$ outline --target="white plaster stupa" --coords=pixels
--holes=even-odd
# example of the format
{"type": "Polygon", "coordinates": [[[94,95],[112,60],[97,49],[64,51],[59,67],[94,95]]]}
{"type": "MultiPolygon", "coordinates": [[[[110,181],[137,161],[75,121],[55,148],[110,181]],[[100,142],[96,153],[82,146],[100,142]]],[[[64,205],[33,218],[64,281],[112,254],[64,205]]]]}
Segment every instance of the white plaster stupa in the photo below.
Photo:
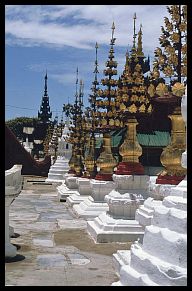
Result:
{"type": "Polygon", "coordinates": [[[73,207],[74,213],[75,213],[77,217],[81,217],[87,220],[92,220],[103,212],[105,212],[109,210],[108,204],[105,200],[105,196],[111,192],[112,190],[117,188],[116,182],[112,181],[105,181],[93,179],[90,180],[91,191],[91,195],[90,195],[82,202],[78,204],[74,204],[73,207]]]}
{"type": "Polygon", "coordinates": [[[110,210],[102,213],[92,221],[87,221],[87,230],[95,242],[103,243],[104,242],[121,242],[134,241],[139,238],[143,239],[142,238],[144,234],[144,229],[135,219],[135,212],[139,205],[143,203],[143,199],[142,195],[132,194],[129,193],[121,194],[113,189],[109,194],[105,196],[105,200],[107,203],[110,210]]]}
{"type": "MultiPolygon", "coordinates": [[[[70,145],[67,141],[67,134],[69,130],[67,124],[65,124],[61,137],[58,138],[57,158],[54,164],[50,167],[48,175],[48,177],[45,182],[59,183],[61,184],[62,183],[64,178],[64,174],[68,173],[69,169],[69,158],[72,151],[71,148],[71,143],[70,145]]],[[[56,133],[54,134],[54,138],[56,133]]]]}

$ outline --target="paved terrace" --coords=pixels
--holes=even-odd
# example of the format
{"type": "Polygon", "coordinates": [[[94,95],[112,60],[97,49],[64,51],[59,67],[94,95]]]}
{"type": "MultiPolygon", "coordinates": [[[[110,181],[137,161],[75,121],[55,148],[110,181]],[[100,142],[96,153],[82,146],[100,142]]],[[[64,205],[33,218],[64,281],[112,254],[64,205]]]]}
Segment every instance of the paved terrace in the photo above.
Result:
{"type": "Polygon", "coordinates": [[[118,281],[113,265],[112,256],[118,249],[130,249],[130,243],[95,243],[86,230],[86,221],[80,218],[77,219],[71,209],[66,202],[59,202],[57,196],[57,192],[54,185],[46,185],[42,182],[46,178],[38,177],[25,176],[23,189],[19,196],[15,199],[10,208],[10,225],[14,227],[15,237],[11,239],[11,243],[17,246],[17,258],[6,261],[5,284],[13,286],[110,286],[114,281],[118,281]],[[31,182],[36,180],[37,183],[31,182]]]}

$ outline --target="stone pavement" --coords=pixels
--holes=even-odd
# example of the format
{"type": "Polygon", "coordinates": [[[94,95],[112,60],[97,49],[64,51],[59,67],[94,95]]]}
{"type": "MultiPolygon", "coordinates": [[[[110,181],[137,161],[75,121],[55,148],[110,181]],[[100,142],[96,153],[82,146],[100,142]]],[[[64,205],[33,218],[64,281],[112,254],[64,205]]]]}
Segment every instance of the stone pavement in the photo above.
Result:
{"type": "Polygon", "coordinates": [[[130,243],[95,243],[86,230],[87,223],[84,219],[76,218],[72,210],[66,202],[59,202],[56,189],[54,185],[38,184],[46,178],[25,176],[23,189],[19,195],[12,204],[10,208],[10,225],[14,227],[15,237],[11,239],[11,243],[17,246],[17,258],[6,261],[5,282],[5,286],[110,286],[115,281],[119,281],[115,272],[112,259],[112,254],[121,249],[130,249],[130,243]],[[40,181],[35,183],[29,181],[40,181]]]}

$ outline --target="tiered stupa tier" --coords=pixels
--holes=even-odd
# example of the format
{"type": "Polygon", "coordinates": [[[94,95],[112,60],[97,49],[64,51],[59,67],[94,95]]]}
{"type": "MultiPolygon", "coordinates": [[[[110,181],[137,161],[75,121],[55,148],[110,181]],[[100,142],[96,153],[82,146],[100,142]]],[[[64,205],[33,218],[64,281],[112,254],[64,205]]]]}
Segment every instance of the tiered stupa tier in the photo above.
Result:
{"type": "Polygon", "coordinates": [[[149,101],[147,94],[147,88],[145,79],[144,74],[149,71],[149,61],[144,61],[145,57],[142,48],[142,33],[141,26],[138,35],[138,44],[136,48],[135,40],[136,36],[135,29],[135,23],[136,15],[134,15],[134,26],[133,45],[130,57],[127,51],[126,56],[126,60],[125,67],[123,73],[120,77],[117,92],[116,103],[117,113],[120,119],[123,124],[123,127],[127,127],[127,131],[125,135],[124,141],[120,147],[119,152],[122,157],[122,162],[119,163],[116,172],[117,175],[131,175],[133,174],[140,175],[144,174],[144,168],[139,162],[139,158],[142,154],[142,149],[137,139],[136,134],[136,127],[138,124],[137,118],[139,118],[148,114],[152,112],[152,107],[149,101]]]}
{"type": "Polygon", "coordinates": [[[118,80],[113,79],[113,76],[117,75],[117,63],[114,59],[114,49],[113,47],[115,43],[114,33],[115,27],[114,22],[112,25],[112,36],[110,44],[111,45],[109,53],[109,59],[106,63],[106,69],[104,70],[104,74],[106,78],[101,80],[102,85],[107,87],[104,89],[99,89],[97,92],[99,99],[96,100],[96,106],[101,110],[96,113],[98,120],[98,124],[97,131],[103,133],[103,146],[102,151],[99,156],[97,160],[97,167],[101,168],[96,176],[95,180],[101,180],[112,181],[113,168],[117,165],[117,161],[113,155],[111,148],[111,137],[110,133],[113,129],[118,128],[120,124],[118,119],[116,117],[115,99],[116,97],[116,89],[118,82],[118,80]]]}

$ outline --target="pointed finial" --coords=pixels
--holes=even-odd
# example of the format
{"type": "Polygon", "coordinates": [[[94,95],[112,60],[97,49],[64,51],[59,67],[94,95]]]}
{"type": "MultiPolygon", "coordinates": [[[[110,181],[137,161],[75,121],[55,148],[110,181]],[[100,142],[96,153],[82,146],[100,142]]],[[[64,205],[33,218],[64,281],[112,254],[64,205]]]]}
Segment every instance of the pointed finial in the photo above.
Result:
{"type": "Polygon", "coordinates": [[[134,13],[134,18],[133,16],[134,23],[134,27],[133,40],[133,48],[135,48],[135,40],[136,36],[135,29],[136,15],[136,13],[134,13]]]}
{"type": "Polygon", "coordinates": [[[78,84],[78,68],[77,66],[76,74],[77,78],[76,76],[76,84],[78,84]]]}
{"type": "Polygon", "coordinates": [[[96,53],[95,65],[95,69],[93,73],[95,73],[95,82],[97,79],[97,73],[99,73],[98,70],[98,65],[97,56],[97,52],[98,46],[99,48],[97,41],[95,45],[96,53]]]}
{"type": "Polygon", "coordinates": [[[142,29],[142,24],[140,24],[140,29],[138,33],[138,43],[137,52],[137,56],[142,57],[144,57],[144,54],[142,50],[142,32],[141,27],[142,29]]]}
{"type": "Polygon", "coordinates": [[[127,49],[126,54],[126,65],[130,64],[129,63],[129,54],[127,49]]]}
{"type": "Polygon", "coordinates": [[[111,29],[112,29],[112,40],[113,38],[115,27],[114,21],[113,21],[111,29]]]}
{"type": "Polygon", "coordinates": [[[48,79],[47,75],[47,71],[46,69],[45,79],[44,92],[44,96],[47,96],[47,79],[48,79]]]}
{"type": "Polygon", "coordinates": [[[76,96],[76,101],[77,103],[78,92],[77,92],[78,78],[78,68],[77,66],[76,75],[76,91],[75,98],[76,96]]]}

